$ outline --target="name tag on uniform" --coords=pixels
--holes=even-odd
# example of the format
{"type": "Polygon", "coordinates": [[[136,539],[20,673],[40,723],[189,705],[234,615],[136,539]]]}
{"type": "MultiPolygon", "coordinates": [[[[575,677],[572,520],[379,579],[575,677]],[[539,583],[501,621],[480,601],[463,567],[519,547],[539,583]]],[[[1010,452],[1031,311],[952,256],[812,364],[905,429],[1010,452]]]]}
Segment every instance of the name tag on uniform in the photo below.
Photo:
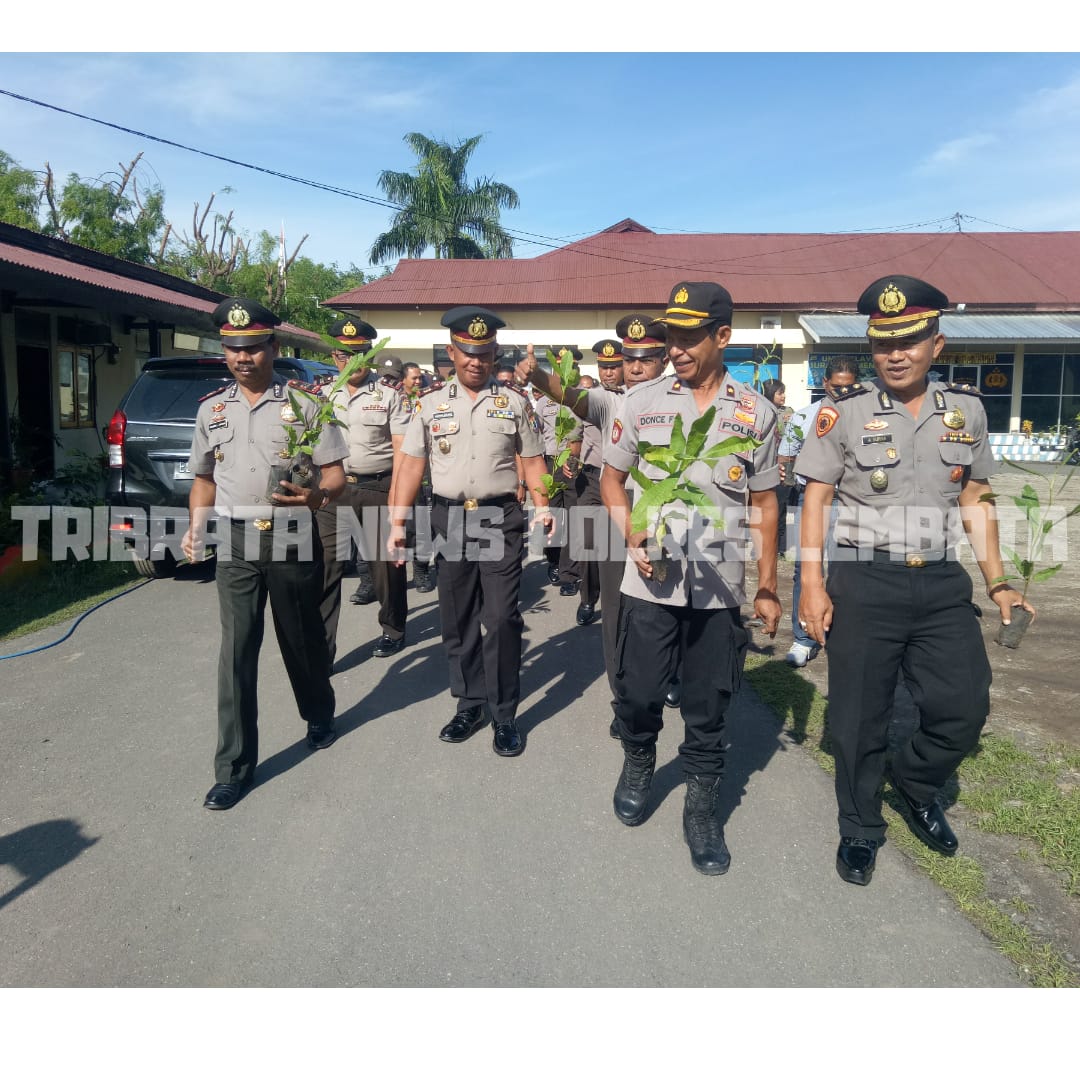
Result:
{"type": "Polygon", "coordinates": [[[892,433],[887,434],[869,435],[864,435],[861,440],[863,445],[883,443],[891,443],[893,440],[892,433]]]}
{"type": "Polygon", "coordinates": [[[377,403],[375,404],[365,405],[361,407],[361,411],[381,411],[385,412],[387,408],[386,404],[377,403]]]}
{"type": "Polygon", "coordinates": [[[717,426],[717,430],[721,432],[729,432],[733,434],[757,439],[760,438],[760,431],[751,423],[747,423],[725,417],[720,419],[717,426]]]}
{"type": "Polygon", "coordinates": [[[454,411],[449,409],[437,409],[432,415],[432,419],[438,420],[453,417],[454,415],[454,411]]]}
{"type": "Polygon", "coordinates": [[[486,415],[490,418],[508,419],[512,420],[516,419],[516,415],[513,409],[509,408],[487,408],[486,415]]]}
{"type": "Polygon", "coordinates": [[[208,426],[208,431],[212,431],[228,428],[228,420],[223,417],[218,417],[210,422],[208,426]]]}
{"type": "Polygon", "coordinates": [[[676,413],[653,413],[651,414],[642,414],[637,419],[637,426],[639,430],[646,427],[659,426],[673,426],[676,413]]]}

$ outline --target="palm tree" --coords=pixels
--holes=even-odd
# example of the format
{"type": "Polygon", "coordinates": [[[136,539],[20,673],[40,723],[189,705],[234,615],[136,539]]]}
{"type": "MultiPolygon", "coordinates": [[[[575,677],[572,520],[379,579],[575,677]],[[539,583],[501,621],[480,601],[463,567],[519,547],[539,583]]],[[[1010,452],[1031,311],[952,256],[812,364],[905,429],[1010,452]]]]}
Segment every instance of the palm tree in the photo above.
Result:
{"type": "Polygon", "coordinates": [[[478,135],[453,145],[413,132],[403,137],[419,159],[414,173],[383,171],[377,183],[389,200],[402,207],[393,219],[390,229],[378,236],[371,249],[369,258],[372,264],[382,264],[395,257],[420,258],[428,247],[434,248],[436,258],[507,258],[512,256],[513,241],[499,223],[500,208],[515,209],[519,203],[517,193],[508,186],[485,177],[469,183],[465,174],[466,163],[483,136],[478,135]]]}

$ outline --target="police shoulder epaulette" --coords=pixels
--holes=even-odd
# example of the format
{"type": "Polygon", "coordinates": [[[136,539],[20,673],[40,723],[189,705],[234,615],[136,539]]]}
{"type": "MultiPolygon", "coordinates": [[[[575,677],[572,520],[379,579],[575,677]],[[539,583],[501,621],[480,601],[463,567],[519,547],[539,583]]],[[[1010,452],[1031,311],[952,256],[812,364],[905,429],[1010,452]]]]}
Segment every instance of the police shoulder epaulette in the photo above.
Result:
{"type": "Polygon", "coordinates": [[[839,402],[871,391],[871,387],[861,383],[856,382],[846,386],[840,386],[834,387],[828,390],[829,395],[833,401],[839,402]]]}
{"type": "Polygon", "coordinates": [[[298,390],[304,393],[314,396],[320,396],[320,386],[315,383],[306,383],[299,380],[288,380],[286,385],[290,389],[298,390]]]}
{"type": "Polygon", "coordinates": [[[198,399],[199,403],[207,400],[215,396],[224,392],[230,388],[231,383],[225,383],[225,384],[211,391],[198,399]]]}
{"type": "Polygon", "coordinates": [[[981,391],[974,385],[963,383],[945,383],[944,388],[950,391],[977,396],[981,396],[981,391]]]}
{"type": "Polygon", "coordinates": [[[524,387],[520,387],[513,383],[502,384],[508,389],[512,390],[523,398],[528,402],[530,401],[529,396],[524,387]]]}
{"type": "Polygon", "coordinates": [[[401,391],[403,388],[402,380],[389,374],[384,374],[379,381],[382,385],[401,391]]]}
{"type": "Polygon", "coordinates": [[[432,393],[442,389],[444,385],[440,380],[431,385],[421,389],[417,392],[417,397],[424,397],[432,393]]]}

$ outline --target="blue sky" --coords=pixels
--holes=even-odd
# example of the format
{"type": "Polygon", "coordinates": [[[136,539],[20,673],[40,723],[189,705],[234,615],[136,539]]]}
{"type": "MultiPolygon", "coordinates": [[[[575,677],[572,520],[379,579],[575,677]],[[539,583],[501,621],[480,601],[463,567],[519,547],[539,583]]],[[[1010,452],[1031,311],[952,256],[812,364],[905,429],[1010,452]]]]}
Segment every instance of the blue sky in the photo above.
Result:
{"type": "MultiPolygon", "coordinates": [[[[376,197],[380,169],[409,170],[414,160],[401,138],[411,130],[452,141],[483,132],[470,174],[494,176],[518,190],[520,209],[504,213],[504,225],[516,235],[564,242],[631,217],[658,231],[793,232],[955,228],[948,216],[963,212],[965,229],[1080,230],[1080,56],[1072,54],[636,53],[630,51],[566,53],[269,54],[11,53],[0,56],[0,88],[209,151],[376,197]]],[[[388,225],[391,211],[186,152],[0,95],[0,147],[25,167],[97,177],[142,151],[141,180],[165,186],[169,218],[188,231],[193,205],[217,191],[216,208],[233,210],[241,231],[277,230],[283,218],[290,247],[308,232],[304,253],[321,261],[368,267],[371,242],[388,225]]],[[[540,254],[548,247],[521,242],[517,254],[540,254]]]]}

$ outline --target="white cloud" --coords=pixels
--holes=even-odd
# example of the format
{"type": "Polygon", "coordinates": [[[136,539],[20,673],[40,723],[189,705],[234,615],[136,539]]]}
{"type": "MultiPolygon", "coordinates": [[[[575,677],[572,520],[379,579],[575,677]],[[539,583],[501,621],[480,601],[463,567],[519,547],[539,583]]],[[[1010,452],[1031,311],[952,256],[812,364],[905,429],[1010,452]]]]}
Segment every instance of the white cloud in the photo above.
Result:
{"type": "Polygon", "coordinates": [[[965,136],[950,140],[941,145],[917,167],[917,172],[922,173],[942,171],[966,164],[981,150],[998,142],[998,136],[984,133],[965,136]]]}

